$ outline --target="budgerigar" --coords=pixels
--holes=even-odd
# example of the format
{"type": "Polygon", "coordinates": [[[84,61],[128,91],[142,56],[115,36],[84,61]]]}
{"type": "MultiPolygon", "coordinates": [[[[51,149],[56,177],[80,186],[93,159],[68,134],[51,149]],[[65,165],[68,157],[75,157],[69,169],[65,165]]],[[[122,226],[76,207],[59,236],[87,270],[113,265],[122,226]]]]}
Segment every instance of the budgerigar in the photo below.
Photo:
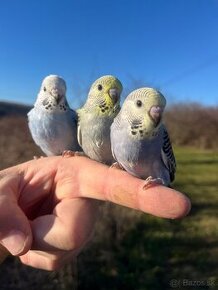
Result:
{"type": "Polygon", "coordinates": [[[118,164],[128,172],[133,175],[146,180],[145,184],[148,185],[159,183],[168,186],[173,181],[176,167],[176,163],[169,137],[166,129],[162,121],[162,116],[166,103],[165,97],[159,92],[152,88],[140,88],[130,93],[125,100],[121,109],[114,121],[111,127],[111,142],[112,152],[118,164]]]}
{"type": "Polygon", "coordinates": [[[55,155],[59,155],[63,153],[63,151],[68,150],[76,151],[80,150],[77,139],[77,114],[69,106],[66,97],[66,83],[62,78],[56,75],[48,75],[43,81],[33,109],[28,114],[28,122],[30,131],[35,142],[47,156],[55,155]]]}
{"type": "Polygon", "coordinates": [[[111,151],[110,138],[110,127],[112,123],[114,118],[120,110],[120,97],[122,90],[122,85],[120,81],[115,77],[111,75],[107,75],[101,77],[94,82],[91,87],[86,102],[82,108],[77,111],[78,115],[78,141],[83,150],[86,155],[95,160],[109,165],[113,163],[114,161],[111,151]]]}

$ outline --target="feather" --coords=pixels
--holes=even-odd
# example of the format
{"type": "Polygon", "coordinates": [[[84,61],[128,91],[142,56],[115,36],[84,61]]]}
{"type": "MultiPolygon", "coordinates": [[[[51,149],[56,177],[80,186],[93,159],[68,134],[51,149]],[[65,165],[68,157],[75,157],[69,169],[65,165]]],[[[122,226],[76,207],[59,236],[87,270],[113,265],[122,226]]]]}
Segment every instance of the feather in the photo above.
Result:
{"type": "Polygon", "coordinates": [[[169,136],[169,135],[165,127],[163,125],[163,146],[161,152],[162,159],[165,165],[169,171],[170,175],[170,178],[171,182],[173,181],[175,177],[176,167],[176,162],[172,146],[171,147],[171,142],[169,136]]]}

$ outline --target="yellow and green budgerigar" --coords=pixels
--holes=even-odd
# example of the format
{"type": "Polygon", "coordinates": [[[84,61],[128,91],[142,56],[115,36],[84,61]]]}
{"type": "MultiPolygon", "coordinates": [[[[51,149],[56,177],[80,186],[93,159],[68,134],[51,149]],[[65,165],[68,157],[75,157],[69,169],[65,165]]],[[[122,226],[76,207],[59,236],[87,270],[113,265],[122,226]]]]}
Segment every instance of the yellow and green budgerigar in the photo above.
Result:
{"type": "Polygon", "coordinates": [[[95,160],[109,165],[113,163],[114,161],[111,151],[110,132],[110,127],[114,119],[118,113],[120,109],[120,97],[122,90],[122,85],[118,78],[114,76],[110,75],[106,75],[99,78],[93,83],[91,87],[86,101],[83,107],[77,110],[78,116],[78,141],[84,152],[90,158],[95,160]]]}

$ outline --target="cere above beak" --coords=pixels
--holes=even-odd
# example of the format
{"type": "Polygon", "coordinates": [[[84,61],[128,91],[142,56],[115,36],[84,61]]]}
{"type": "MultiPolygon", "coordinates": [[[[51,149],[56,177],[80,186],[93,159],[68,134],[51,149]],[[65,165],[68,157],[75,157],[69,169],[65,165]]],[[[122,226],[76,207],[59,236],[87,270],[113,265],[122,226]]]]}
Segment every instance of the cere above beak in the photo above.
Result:
{"type": "Polygon", "coordinates": [[[114,88],[113,88],[109,90],[109,94],[111,98],[114,102],[114,103],[118,103],[117,102],[120,96],[118,89],[114,88]]]}
{"type": "Polygon", "coordinates": [[[155,122],[156,126],[160,123],[162,116],[163,111],[164,109],[162,107],[158,106],[152,106],[149,112],[150,116],[154,122],[155,122]]]}

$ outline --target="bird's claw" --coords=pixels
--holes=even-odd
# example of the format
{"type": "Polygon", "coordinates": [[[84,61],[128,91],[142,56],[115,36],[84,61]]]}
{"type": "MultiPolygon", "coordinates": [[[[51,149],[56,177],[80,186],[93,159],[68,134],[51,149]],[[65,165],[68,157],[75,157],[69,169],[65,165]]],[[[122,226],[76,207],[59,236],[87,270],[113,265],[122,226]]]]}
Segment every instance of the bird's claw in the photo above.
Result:
{"type": "Polygon", "coordinates": [[[82,152],[78,151],[64,150],[62,154],[62,157],[68,158],[71,157],[80,156],[84,156],[86,155],[82,152]]]}
{"type": "Polygon", "coordinates": [[[35,156],[34,154],[33,159],[33,160],[37,160],[45,157],[43,156],[35,156]]]}
{"type": "Polygon", "coordinates": [[[110,166],[110,168],[121,169],[119,170],[124,170],[122,166],[117,162],[115,162],[110,166]]]}
{"type": "Polygon", "coordinates": [[[154,185],[158,185],[158,184],[160,185],[164,185],[164,182],[162,178],[154,178],[151,176],[149,176],[145,181],[143,186],[143,190],[145,190],[154,185]]]}

